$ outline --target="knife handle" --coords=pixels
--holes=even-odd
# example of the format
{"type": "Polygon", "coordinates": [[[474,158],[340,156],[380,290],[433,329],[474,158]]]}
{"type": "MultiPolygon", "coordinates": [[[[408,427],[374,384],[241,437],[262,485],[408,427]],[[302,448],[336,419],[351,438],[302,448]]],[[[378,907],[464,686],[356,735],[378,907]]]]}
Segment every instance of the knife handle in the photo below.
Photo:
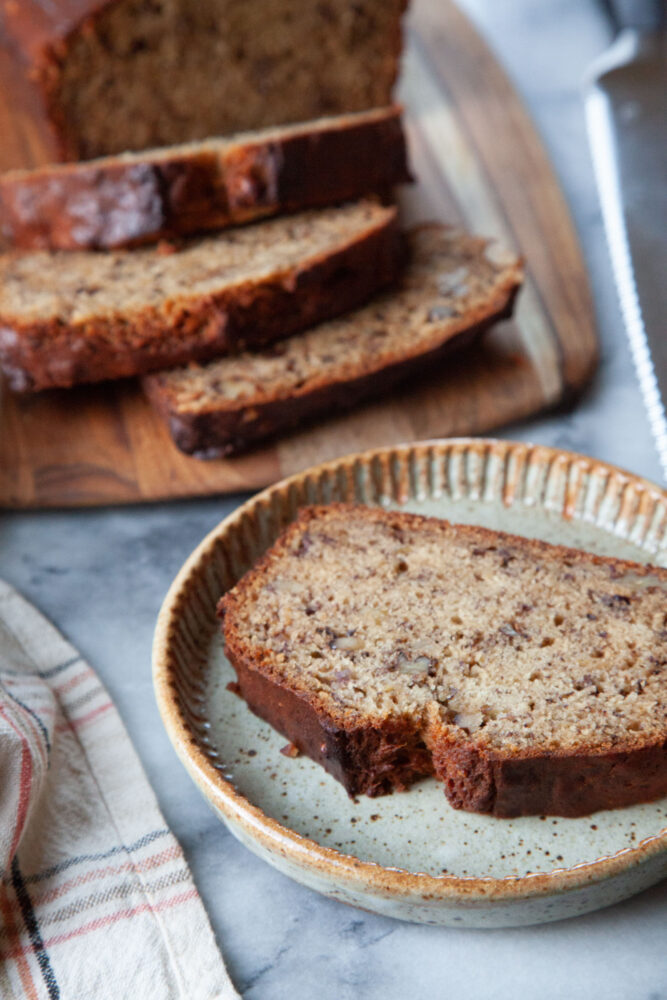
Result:
{"type": "Polygon", "coordinates": [[[657,30],[667,26],[667,0],[605,0],[605,6],[618,32],[624,29],[651,30],[657,30]]]}

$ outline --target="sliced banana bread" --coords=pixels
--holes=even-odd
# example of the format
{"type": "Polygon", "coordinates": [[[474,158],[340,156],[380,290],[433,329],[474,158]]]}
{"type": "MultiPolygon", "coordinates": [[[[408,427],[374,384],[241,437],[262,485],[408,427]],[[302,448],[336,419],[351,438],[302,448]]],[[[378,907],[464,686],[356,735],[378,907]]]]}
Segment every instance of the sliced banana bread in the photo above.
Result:
{"type": "Polygon", "coordinates": [[[410,262],[397,289],[388,291],[357,311],[285,340],[261,353],[248,353],[145,377],[144,386],[150,399],[166,420],[176,444],[186,452],[208,457],[232,454],[277,431],[299,424],[311,415],[347,407],[438,361],[450,350],[463,345],[495,321],[509,315],[523,275],[518,257],[494,243],[436,224],[416,227],[409,236],[410,262]]]}
{"type": "Polygon", "coordinates": [[[401,17],[407,0],[175,0],[2,0],[0,7],[0,36],[12,44],[16,57],[15,89],[22,84],[31,107],[33,127],[50,137],[53,158],[74,160],[190,141],[237,131],[356,111],[390,104],[401,48],[401,17]]]}
{"type": "Polygon", "coordinates": [[[90,249],[126,246],[216,229],[267,216],[338,203],[389,190],[394,185],[409,180],[405,143],[398,106],[360,113],[181,146],[27,171],[11,171],[0,176],[0,232],[9,245],[26,249],[90,249]]]}
{"type": "Polygon", "coordinates": [[[90,251],[11,253],[0,258],[0,361],[14,390],[34,390],[133,375],[270,342],[356,306],[396,278],[403,256],[395,209],[366,201],[335,208],[311,211],[232,230],[186,243],[179,249],[169,246],[103,253],[90,251]]]}
{"type": "Polygon", "coordinates": [[[452,806],[507,817],[533,813],[578,816],[667,796],[667,570],[598,556],[520,537],[401,512],[342,505],[304,509],[267,554],[219,603],[227,654],[238,675],[239,690],[251,708],[340,780],[351,794],[382,794],[430,773],[441,779],[452,806]]]}

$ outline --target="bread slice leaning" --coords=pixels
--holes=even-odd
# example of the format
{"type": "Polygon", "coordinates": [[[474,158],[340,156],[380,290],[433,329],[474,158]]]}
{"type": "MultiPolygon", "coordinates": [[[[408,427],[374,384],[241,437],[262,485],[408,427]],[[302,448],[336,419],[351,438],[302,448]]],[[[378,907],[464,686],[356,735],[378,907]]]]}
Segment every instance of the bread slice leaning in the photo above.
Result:
{"type": "Polygon", "coordinates": [[[14,390],[34,390],[128,376],[266,344],[359,305],[396,278],[403,260],[403,245],[397,225],[395,209],[367,200],[335,208],[308,211],[186,242],[178,248],[171,245],[103,253],[86,251],[11,253],[0,257],[0,361],[14,390]]]}
{"type": "Polygon", "coordinates": [[[12,170],[0,176],[0,234],[10,246],[25,249],[95,249],[128,246],[225,227],[273,215],[343,202],[382,192],[410,179],[399,107],[395,106],[216,139],[71,164],[49,166],[34,170],[12,170]]]}
{"type": "Polygon", "coordinates": [[[667,570],[599,556],[477,527],[373,508],[335,505],[304,509],[263,558],[219,603],[227,655],[237,673],[239,691],[250,707],[342,782],[351,794],[381,795],[431,773],[441,779],[453,807],[508,817],[534,813],[575,817],[667,796],[667,570]]]}
{"type": "Polygon", "coordinates": [[[166,421],[176,444],[184,451],[206,457],[234,454],[267,436],[297,425],[316,414],[349,407],[362,399],[387,388],[415,372],[440,364],[448,352],[462,346],[496,321],[509,315],[523,276],[518,256],[493,243],[445,226],[431,224],[415,228],[408,236],[409,262],[398,287],[381,294],[359,310],[283,341],[260,353],[250,353],[147,376],[143,384],[150,399],[166,421]]]}

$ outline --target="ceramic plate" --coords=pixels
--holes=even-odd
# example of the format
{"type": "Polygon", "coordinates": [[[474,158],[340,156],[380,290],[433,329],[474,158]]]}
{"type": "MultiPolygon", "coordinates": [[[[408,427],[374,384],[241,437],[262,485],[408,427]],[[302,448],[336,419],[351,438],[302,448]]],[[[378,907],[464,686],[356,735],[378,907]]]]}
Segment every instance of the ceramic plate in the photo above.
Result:
{"type": "Polygon", "coordinates": [[[528,817],[508,821],[457,811],[450,807],[438,782],[428,778],[407,792],[374,799],[349,800],[342,786],[306,757],[290,758],[279,753],[287,741],[249,711],[227,687],[234,675],[223,654],[215,610],[216,601],[265,550],[302,504],[338,500],[394,507],[482,525],[640,561],[667,565],[667,493],[654,485],[591,459],[541,447],[476,439],[432,442],[365,453],[321,466],[273,486],[244,504],[201,543],[173,582],[158,619],[154,649],[154,680],[161,714],[176,751],[207,800],[239,840],[281,871],[323,894],[383,914],[416,922],[476,927],[497,927],[536,923],[578,915],[614,903],[652,885],[667,875],[667,801],[578,818],[528,817]]]}

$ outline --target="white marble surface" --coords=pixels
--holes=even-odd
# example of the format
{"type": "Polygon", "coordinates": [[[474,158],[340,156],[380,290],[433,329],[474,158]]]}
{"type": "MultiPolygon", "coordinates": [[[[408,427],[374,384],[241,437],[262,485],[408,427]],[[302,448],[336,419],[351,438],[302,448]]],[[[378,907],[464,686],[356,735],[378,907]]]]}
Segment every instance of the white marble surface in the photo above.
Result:
{"type": "MultiPolygon", "coordinates": [[[[255,858],[230,836],[204,804],[173,753],[159,721],[150,681],[150,650],[155,616],[172,577],[201,537],[243,498],[234,497],[131,508],[5,515],[0,522],[0,573],[44,611],[81,650],[105,681],[131,733],[168,820],[184,847],[234,981],[247,1000],[342,1000],[359,997],[375,1000],[452,996],[459,1000],[532,998],[574,1000],[593,997],[609,1000],[660,1000],[667,997],[667,882],[628,902],[592,916],[539,928],[488,932],[447,930],[403,924],[346,908],[301,888],[255,858]]],[[[505,430],[506,436],[552,444],[592,454],[657,480],[660,473],[619,316],[588,153],[580,96],[580,83],[586,67],[610,40],[606,23],[591,0],[463,0],[507,66],[538,123],[570,201],[591,274],[603,347],[603,361],[596,381],[575,409],[505,430]]]]}

